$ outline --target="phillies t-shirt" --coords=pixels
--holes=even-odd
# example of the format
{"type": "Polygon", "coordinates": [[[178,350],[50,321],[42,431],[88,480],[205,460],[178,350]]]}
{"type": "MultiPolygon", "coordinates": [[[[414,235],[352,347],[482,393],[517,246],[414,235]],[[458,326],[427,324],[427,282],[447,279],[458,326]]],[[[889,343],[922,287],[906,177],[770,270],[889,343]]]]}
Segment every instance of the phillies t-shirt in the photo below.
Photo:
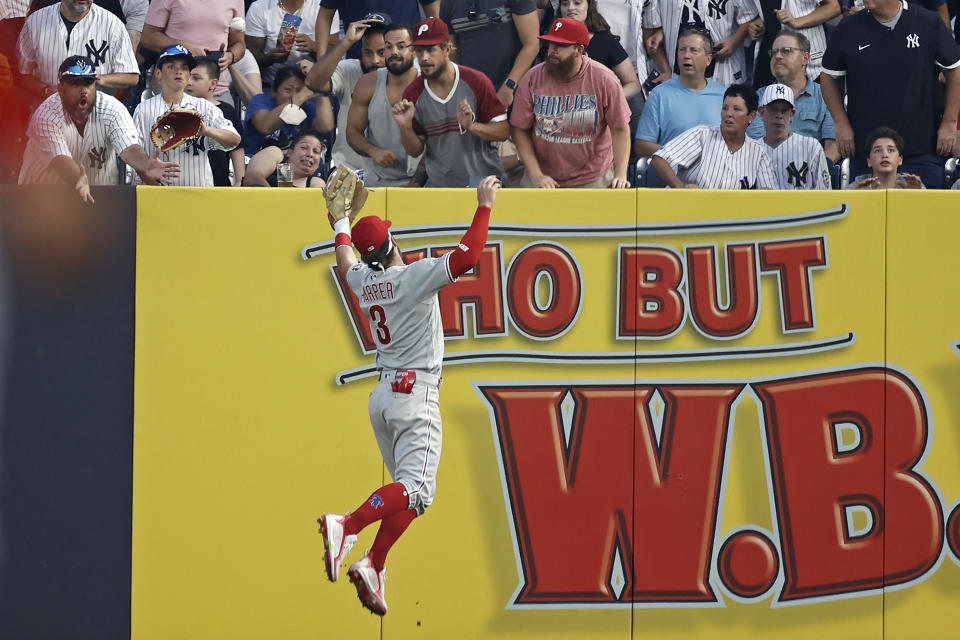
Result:
{"type": "Polygon", "coordinates": [[[579,185],[598,180],[614,165],[614,159],[610,127],[625,127],[629,124],[630,113],[619,79],[611,70],[584,55],[580,71],[570,80],[561,80],[548,74],[544,62],[534,67],[519,81],[510,119],[511,125],[530,132],[535,155],[544,174],[550,176],[562,187],[579,185]]]}

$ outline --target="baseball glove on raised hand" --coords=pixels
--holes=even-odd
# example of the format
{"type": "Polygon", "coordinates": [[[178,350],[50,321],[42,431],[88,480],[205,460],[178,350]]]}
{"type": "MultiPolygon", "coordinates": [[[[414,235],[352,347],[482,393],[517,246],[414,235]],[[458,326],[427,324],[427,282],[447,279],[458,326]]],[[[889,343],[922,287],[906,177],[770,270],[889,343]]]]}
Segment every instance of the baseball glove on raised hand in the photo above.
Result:
{"type": "Polygon", "coordinates": [[[328,219],[332,227],[340,219],[347,217],[352,224],[366,202],[369,192],[356,172],[340,164],[328,181],[324,191],[328,212],[328,219]]]}
{"type": "Polygon", "coordinates": [[[158,118],[151,130],[150,137],[155,146],[162,152],[167,152],[197,137],[202,129],[203,119],[200,113],[193,109],[177,107],[169,110],[158,118]]]}

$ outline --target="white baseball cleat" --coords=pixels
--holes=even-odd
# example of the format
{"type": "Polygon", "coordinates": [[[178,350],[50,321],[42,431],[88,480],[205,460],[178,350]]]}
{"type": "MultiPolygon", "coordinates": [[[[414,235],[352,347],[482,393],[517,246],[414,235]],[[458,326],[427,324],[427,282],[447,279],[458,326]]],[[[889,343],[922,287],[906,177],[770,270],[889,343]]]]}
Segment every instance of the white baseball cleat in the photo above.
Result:
{"type": "Polygon", "coordinates": [[[330,582],[336,582],[339,576],[340,567],[357,539],[356,535],[345,535],[343,526],[344,516],[332,514],[324,514],[318,521],[320,525],[320,533],[322,537],[325,550],[324,556],[326,573],[330,582]]]}
{"type": "Polygon", "coordinates": [[[348,568],[348,577],[356,588],[358,593],[358,597],[365,608],[378,615],[383,616],[387,611],[387,606],[384,595],[385,591],[385,568],[379,572],[374,569],[369,553],[348,568]]]}

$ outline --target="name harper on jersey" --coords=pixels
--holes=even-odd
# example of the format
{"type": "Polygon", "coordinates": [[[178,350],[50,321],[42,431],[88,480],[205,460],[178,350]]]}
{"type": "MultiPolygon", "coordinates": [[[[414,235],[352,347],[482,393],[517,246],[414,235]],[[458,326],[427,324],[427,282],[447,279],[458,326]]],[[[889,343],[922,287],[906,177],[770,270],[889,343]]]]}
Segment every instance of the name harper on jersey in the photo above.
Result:
{"type": "Polygon", "coordinates": [[[388,299],[393,299],[394,295],[392,282],[382,282],[384,283],[367,284],[363,286],[361,298],[361,302],[371,302],[388,299]]]}

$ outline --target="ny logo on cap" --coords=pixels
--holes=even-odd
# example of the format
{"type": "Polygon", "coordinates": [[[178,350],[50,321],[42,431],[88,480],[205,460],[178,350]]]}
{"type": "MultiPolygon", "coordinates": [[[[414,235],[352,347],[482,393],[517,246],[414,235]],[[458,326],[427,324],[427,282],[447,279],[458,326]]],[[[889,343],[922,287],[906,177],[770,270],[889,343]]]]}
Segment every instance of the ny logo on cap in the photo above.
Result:
{"type": "Polygon", "coordinates": [[[417,35],[418,37],[424,33],[425,32],[429,30],[429,25],[427,24],[423,24],[419,27],[417,35]]]}
{"type": "Polygon", "coordinates": [[[779,95],[784,95],[785,93],[784,88],[781,84],[776,87],[776,93],[779,95]]]}

